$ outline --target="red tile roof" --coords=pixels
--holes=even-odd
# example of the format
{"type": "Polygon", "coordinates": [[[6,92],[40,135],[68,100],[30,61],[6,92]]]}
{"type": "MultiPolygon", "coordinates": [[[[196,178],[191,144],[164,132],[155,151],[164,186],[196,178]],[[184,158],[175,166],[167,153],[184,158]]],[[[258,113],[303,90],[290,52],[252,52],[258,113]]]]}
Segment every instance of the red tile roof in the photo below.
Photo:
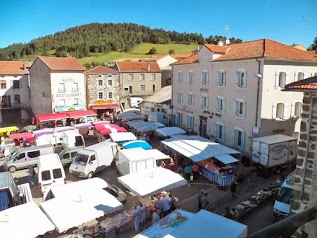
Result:
{"type": "Polygon", "coordinates": [[[55,71],[85,71],[86,69],[76,58],[70,57],[52,57],[42,56],[38,56],[38,60],[39,59],[45,63],[51,70],[55,71]]]}
{"type": "Polygon", "coordinates": [[[161,71],[157,63],[155,62],[117,62],[115,63],[118,70],[118,71],[123,72],[161,72],[161,71]]]}
{"type": "Polygon", "coordinates": [[[317,55],[309,53],[278,42],[268,39],[262,39],[258,40],[230,45],[227,53],[212,61],[238,60],[240,59],[259,58],[266,58],[285,59],[307,61],[317,61],[317,55]]]}
{"type": "Polygon", "coordinates": [[[104,66],[97,66],[92,68],[88,70],[87,69],[87,74],[118,74],[118,71],[104,66]]]}
{"type": "Polygon", "coordinates": [[[284,90],[285,91],[317,91],[317,76],[313,76],[315,77],[312,77],[298,81],[285,85],[284,90]]]}
{"type": "Polygon", "coordinates": [[[222,46],[211,44],[205,44],[206,47],[211,51],[215,53],[220,53],[225,54],[227,51],[229,47],[227,46],[222,46]]]}
{"type": "Polygon", "coordinates": [[[190,64],[199,62],[198,55],[192,55],[188,57],[184,59],[183,59],[171,64],[172,65],[188,64],[190,64]]]}
{"type": "Polygon", "coordinates": [[[0,75],[21,75],[28,74],[28,72],[26,69],[26,65],[21,61],[0,61],[0,75]]]}
{"type": "Polygon", "coordinates": [[[179,60],[187,58],[191,56],[193,54],[190,53],[186,53],[188,54],[171,54],[169,55],[175,59],[179,60]]]}

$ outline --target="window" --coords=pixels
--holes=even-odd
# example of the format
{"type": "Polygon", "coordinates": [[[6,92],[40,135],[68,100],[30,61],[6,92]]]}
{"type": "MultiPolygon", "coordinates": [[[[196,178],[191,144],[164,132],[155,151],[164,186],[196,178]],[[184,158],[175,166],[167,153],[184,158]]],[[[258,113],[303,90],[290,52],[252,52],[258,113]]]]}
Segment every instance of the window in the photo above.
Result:
{"type": "Polygon", "coordinates": [[[145,74],[140,74],[140,80],[145,80],[145,74]]]}
{"type": "Polygon", "coordinates": [[[53,179],[62,178],[62,172],[60,168],[56,169],[53,169],[52,173],[53,171],[53,179]]]}
{"type": "Polygon", "coordinates": [[[29,158],[34,158],[40,156],[40,151],[38,150],[34,151],[31,151],[27,153],[29,158]]]}
{"type": "Polygon", "coordinates": [[[214,135],[216,139],[224,142],[225,135],[224,126],[222,123],[216,123],[215,130],[215,135],[214,135]]]}
{"type": "Polygon", "coordinates": [[[103,99],[103,92],[98,92],[98,99],[101,100],[103,99]]]}
{"type": "Polygon", "coordinates": [[[242,118],[245,118],[246,116],[246,103],[245,101],[240,99],[236,99],[234,102],[234,103],[233,107],[235,116],[242,118]]]}
{"type": "Polygon", "coordinates": [[[284,72],[278,72],[280,73],[276,73],[275,84],[275,88],[278,89],[284,89],[285,86],[287,81],[287,77],[288,77],[286,73],[284,72]]]}
{"type": "Polygon", "coordinates": [[[98,86],[103,86],[103,80],[98,80],[98,86]]]}
{"type": "Polygon", "coordinates": [[[78,92],[79,91],[78,84],[79,83],[73,83],[72,92],[78,92]]]}
{"type": "Polygon", "coordinates": [[[188,104],[189,106],[193,106],[194,104],[194,95],[191,93],[189,93],[188,96],[188,104]]]}
{"type": "Polygon", "coordinates": [[[216,100],[216,111],[220,113],[226,112],[225,111],[225,99],[222,97],[217,97],[216,100]]]}
{"type": "Polygon", "coordinates": [[[287,115],[287,105],[283,102],[276,102],[278,103],[274,103],[272,107],[272,118],[275,119],[286,119],[287,115]]]}
{"type": "Polygon", "coordinates": [[[129,87],[124,87],[124,92],[129,92],[129,87]]]}
{"type": "Polygon", "coordinates": [[[59,104],[59,106],[65,106],[66,104],[66,100],[64,99],[60,99],[59,104]]]}
{"type": "Polygon", "coordinates": [[[113,86],[113,81],[112,80],[108,80],[108,86],[113,86]]]}
{"type": "Polygon", "coordinates": [[[42,181],[46,181],[51,180],[51,178],[50,171],[48,170],[43,171],[41,173],[42,177],[42,181]]]}
{"type": "Polygon", "coordinates": [[[209,99],[207,95],[202,95],[201,98],[201,108],[203,109],[207,109],[209,104],[209,99]]]}
{"type": "Polygon", "coordinates": [[[78,98],[75,98],[73,99],[74,101],[73,105],[79,105],[79,101],[78,98]]]}
{"type": "Polygon", "coordinates": [[[241,130],[243,129],[238,128],[234,128],[233,130],[232,141],[232,145],[240,149],[244,149],[245,141],[245,131],[241,130]]]}
{"type": "Polygon", "coordinates": [[[189,83],[189,84],[193,84],[194,82],[195,76],[193,72],[194,71],[189,71],[188,75],[189,83]]]}
{"type": "Polygon", "coordinates": [[[21,100],[20,102],[20,95],[14,95],[14,101],[16,104],[20,104],[21,100]]]}
{"type": "Polygon", "coordinates": [[[245,70],[239,70],[238,72],[237,70],[236,77],[236,86],[239,88],[246,88],[247,84],[247,74],[245,70]]]}
{"type": "Polygon", "coordinates": [[[151,80],[156,80],[156,74],[151,74],[151,80]]]}
{"type": "Polygon", "coordinates": [[[177,81],[179,82],[183,82],[183,73],[180,71],[178,71],[177,76],[177,81]]]}
{"type": "Polygon", "coordinates": [[[219,70],[218,73],[218,82],[217,80],[218,86],[225,86],[226,84],[226,72],[223,70],[219,70]]]}
{"type": "Polygon", "coordinates": [[[299,72],[297,75],[297,78],[295,78],[295,81],[303,80],[305,76],[303,72],[299,72]]]}
{"type": "Polygon", "coordinates": [[[145,85],[140,85],[140,91],[145,91],[145,85]]]}
{"type": "Polygon", "coordinates": [[[20,88],[20,84],[19,80],[14,80],[13,83],[13,88],[20,88]]]}
{"type": "Polygon", "coordinates": [[[113,97],[113,92],[108,92],[108,99],[112,99],[113,97]]]}
{"type": "Polygon", "coordinates": [[[182,92],[178,91],[180,92],[177,92],[177,102],[180,103],[183,101],[183,96],[182,92]]]}
{"type": "Polygon", "coordinates": [[[183,116],[181,112],[177,112],[176,115],[176,125],[180,127],[182,127],[183,116]]]}
{"type": "Polygon", "coordinates": [[[58,92],[60,93],[64,93],[65,91],[65,83],[59,83],[58,92]]]}
{"type": "Polygon", "coordinates": [[[128,74],[128,80],[133,80],[133,74],[128,74]]]}
{"type": "Polygon", "coordinates": [[[291,117],[299,117],[301,116],[302,108],[302,103],[300,102],[296,102],[292,104],[291,107],[291,117]]]}
{"type": "Polygon", "coordinates": [[[208,76],[208,72],[207,71],[203,71],[201,75],[201,79],[202,85],[208,85],[209,81],[208,76]]]}
{"type": "Polygon", "coordinates": [[[194,119],[193,115],[188,114],[187,117],[187,122],[186,129],[190,131],[193,131],[194,127],[194,119]]]}
{"type": "Polygon", "coordinates": [[[6,89],[6,81],[5,80],[1,80],[1,89],[6,89]]]}

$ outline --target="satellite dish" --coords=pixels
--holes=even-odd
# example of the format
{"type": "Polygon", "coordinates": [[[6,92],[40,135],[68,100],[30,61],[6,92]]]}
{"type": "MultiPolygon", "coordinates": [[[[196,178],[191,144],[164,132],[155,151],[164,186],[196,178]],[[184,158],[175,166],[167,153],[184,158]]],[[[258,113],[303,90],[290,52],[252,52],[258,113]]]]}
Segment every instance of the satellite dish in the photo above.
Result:
{"type": "Polygon", "coordinates": [[[226,45],[229,45],[230,44],[230,40],[228,39],[226,39],[226,45]]]}

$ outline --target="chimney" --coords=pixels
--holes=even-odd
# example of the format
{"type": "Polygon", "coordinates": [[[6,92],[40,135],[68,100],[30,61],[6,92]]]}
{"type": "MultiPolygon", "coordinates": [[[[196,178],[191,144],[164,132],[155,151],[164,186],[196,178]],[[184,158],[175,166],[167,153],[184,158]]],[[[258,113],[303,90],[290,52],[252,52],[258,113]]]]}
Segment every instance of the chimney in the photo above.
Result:
{"type": "Polygon", "coordinates": [[[24,70],[26,70],[26,64],[24,62],[22,68],[24,70]]]}
{"type": "Polygon", "coordinates": [[[148,63],[147,66],[147,71],[150,71],[151,70],[150,63],[148,63]]]}

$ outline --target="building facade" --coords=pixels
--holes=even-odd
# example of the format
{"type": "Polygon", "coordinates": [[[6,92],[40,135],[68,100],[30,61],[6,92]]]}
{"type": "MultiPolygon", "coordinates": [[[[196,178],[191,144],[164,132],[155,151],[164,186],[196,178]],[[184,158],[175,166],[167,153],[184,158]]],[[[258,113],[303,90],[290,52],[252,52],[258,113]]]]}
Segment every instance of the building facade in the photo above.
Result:
{"type": "Polygon", "coordinates": [[[120,93],[119,98],[120,102],[120,106],[122,110],[130,108],[129,97],[139,97],[144,98],[151,95],[156,91],[161,89],[161,70],[156,62],[115,62],[114,69],[120,72],[120,93]]]}
{"type": "Polygon", "coordinates": [[[0,121],[1,124],[6,125],[17,123],[25,122],[29,120],[31,116],[30,113],[30,94],[29,79],[29,75],[26,63],[19,61],[0,61],[0,121]]]}
{"type": "Polygon", "coordinates": [[[74,110],[83,110],[87,108],[86,97],[85,67],[79,63],[77,59],[69,57],[65,57],[61,58],[57,57],[48,57],[40,56],[35,60],[30,69],[30,79],[31,107],[34,114],[50,113],[74,110]]]}
{"type": "Polygon", "coordinates": [[[313,75],[317,70],[317,59],[314,55],[268,39],[263,39],[227,46],[218,46],[206,45],[200,48],[196,55],[177,62],[173,64],[173,101],[175,120],[175,124],[186,129],[192,128],[197,133],[239,150],[247,155],[251,155],[252,151],[253,138],[274,134],[283,134],[293,136],[298,136],[300,128],[300,117],[303,93],[299,92],[294,92],[286,94],[283,90],[285,84],[302,79],[307,76],[313,75]]]}

